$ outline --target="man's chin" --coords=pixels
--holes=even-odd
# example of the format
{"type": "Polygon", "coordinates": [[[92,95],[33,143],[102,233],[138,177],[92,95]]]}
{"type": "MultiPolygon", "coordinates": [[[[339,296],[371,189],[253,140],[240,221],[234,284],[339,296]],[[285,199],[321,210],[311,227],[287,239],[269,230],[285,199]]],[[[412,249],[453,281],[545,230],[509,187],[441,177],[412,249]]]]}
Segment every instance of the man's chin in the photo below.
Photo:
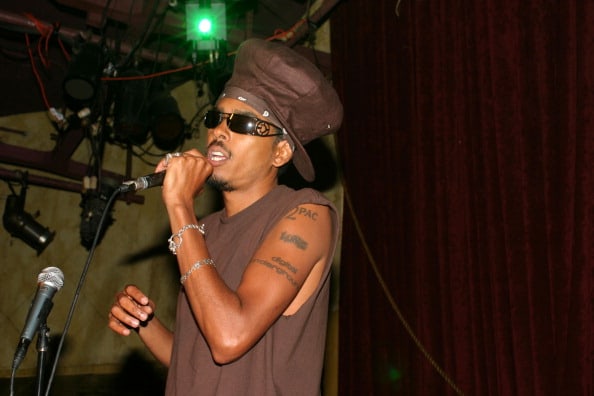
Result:
{"type": "Polygon", "coordinates": [[[221,192],[231,192],[235,190],[227,181],[219,179],[216,177],[211,175],[207,180],[207,184],[213,188],[221,192]]]}

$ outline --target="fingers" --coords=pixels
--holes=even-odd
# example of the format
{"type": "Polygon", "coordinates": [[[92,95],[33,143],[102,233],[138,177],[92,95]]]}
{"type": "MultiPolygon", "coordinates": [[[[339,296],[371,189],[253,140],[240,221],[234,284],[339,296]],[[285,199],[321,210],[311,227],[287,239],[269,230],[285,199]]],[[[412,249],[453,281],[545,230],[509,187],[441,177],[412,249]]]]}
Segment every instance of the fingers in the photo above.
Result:
{"type": "Polygon", "coordinates": [[[110,310],[108,318],[109,318],[108,325],[110,329],[119,334],[126,336],[130,334],[132,329],[137,329],[141,326],[143,326],[152,318],[154,310],[154,303],[137,288],[134,286],[129,285],[122,291],[116,294],[115,301],[110,310]]]}
{"type": "Polygon", "coordinates": [[[155,173],[157,173],[166,170],[168,165],[165,161],[165,159],[161,159],[157,165],[155,169],[155,173]]]}
{"type": "Polygon", "coordinates": [[[204,157],[202,153],[196,149],[194,148],[191,149],[186,151],[184,154],[195,157],[204,157]]]}
{"type": "Polygon", "coordinates": [[[181,153],[168,153],[157,165],[155,172],[168,171],[163,182],[163,197],[166,203],[173,204],[177,204],[180,202],[186,203],[194,199],[203,188],[206,181],[211,174],[213,170],[212,166],[204,155],[194,148],[181,153]]]}
{"type": "Polygon", "coordinates": [[[129,324],[122,323],[116,316],[115,312],[116,308],[112,307],[108,317],[109,317],[108,326],[111,330],[120,335],[127,336],[131,334],[131,329],[137,328],[138,326],[135,327],[130,319],[129,324]]]}
{"type": "Polygon", "coordinates": [[[168,168],[168,166],[177,161],[192,158],[199,158],[204,159],[204,155],[196,149],[191,149],[184,152],[177,152],[167,153],[159,162],[155,170],[157,172],[162,171],[168,168]]]}
{"type": "Polygon", "coordinates": [[[176,157],[183,157],[184,154],[180,152],[174,152],[172,153],[168,153],[160,160],[155,169],[155,172],[160,172],[166,170],[170,164],[171,160],[176,157]]]}
{"type": "Polygon", "coordinates": [[[129,297],[135,301],[142,305],[148,305],[150,302],[147,296],[139,289],[135,286],[133,285],[127,285],[122,293],[129,297]]]}
{"type": "Polygon", "coordinates": [[[156,173],[168,170],[169,179],[180,179],[177,181],[186,184],[185,177],[192,176],[198,179],[199,182],[204,182],[207,176],[212,173],[212,167],[201,152],[195,149],[191,149],[182,153],[180,152],[168,153],[160,160],[155,169],[156,173]],[[178,175],[174,176],[175,172],[178,175]]]}

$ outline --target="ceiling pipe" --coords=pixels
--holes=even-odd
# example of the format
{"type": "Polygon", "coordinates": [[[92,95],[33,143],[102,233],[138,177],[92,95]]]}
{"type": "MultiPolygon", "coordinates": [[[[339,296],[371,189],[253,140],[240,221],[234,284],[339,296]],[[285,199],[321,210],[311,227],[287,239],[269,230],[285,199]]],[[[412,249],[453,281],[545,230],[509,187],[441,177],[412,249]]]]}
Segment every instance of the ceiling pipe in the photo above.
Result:
{"type": "Polygon", "coordinates": [[[298,43],[302,39],[306,36],[309,31],[309,27],[308,23],[312,23],[317,26],[328,17],[331,12],[338,4],[342,0],[325,0],[312,15],[310,15],[306,22],[297,27],[292,36],[285,42],[288,46],[292,47],[298,43]]]}
{"type": "MultiPolygon", "coordinates": [[[[83,130],[71,130],[61,138],[53,150],[45,151],[27,148],[0,142],[0,162],[2,162],[50,173],[75,180],[83,180],[88,171],[88,164],[72,160],[71,157],[84,138],[83,130]]],[[[56,179],[38,178],[31,174],[30,178],[31,184],[37,184],[69,191],[73,190],[75,184],[56,179]]],[[[120,183],[128,177],[102,169],[100,177],[108,177],[120,183]]],[[[145,197],[131,194],[127,194],[122,198],[128,202],[143,203],[145,197]]],[[[11,179],[14,175],[5,170],[0,173],[0,178],[11,179]]],[[[76,192],[82,192],[82,188],[76,185],[76,192]]]]}
{"type": "MultiPolygon", "coordinates": [[[[82,184],[39,176],[31,174],[28,174],[27,179],[28,184],[34,185],[72,192],[82,192],[82,184]]],[[[22,181],[23,177],[23,172],[15,170],[11,170],[0,168],[0,179],[16,182],[22,181]]]]}
{"type": "MultiPolygon", "coordinates": [[[[116,46],[115,40],[107,38],[70,28],[65,26],[61,26],[57,34],[66,42],[71,45],[75,43],[79,38],[87,42],[98,44],[102,42],[111,49],[118,48],[121,53],[128,54],[134,47],[129,43],[123,42],[116,46]]],[[[12,30],[22,31],[33,34],[39,34],[33,22],[24,16],[19,14],[4,10],[0,10],[0,23],[5,29],[12,30]],[[19,30],[14,28],[20,28],[19,30]]],[[[152,50],[143,48],[137,51],[139,57],[146,60],[155,62],[159,60],[159,54],[152,50]]],[[[189,64],[185,59],[177,57],[171,57],[171,59],[167,58],[170,63],[174,66],[179,67],[189,64]]],[[[52,26],[52,24],[45,21],[39,21],[45,25],[52,26]]]]}

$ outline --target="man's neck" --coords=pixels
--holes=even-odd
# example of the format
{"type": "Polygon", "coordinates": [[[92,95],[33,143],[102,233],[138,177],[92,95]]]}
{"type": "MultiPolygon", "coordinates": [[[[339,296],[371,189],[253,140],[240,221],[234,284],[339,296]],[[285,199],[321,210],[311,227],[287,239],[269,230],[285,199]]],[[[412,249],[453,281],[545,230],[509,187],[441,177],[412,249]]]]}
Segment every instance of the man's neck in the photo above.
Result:
{"type": "Polygon", "coordinates": [[[236,190],[222,193],[225,210],[228,217],[230,217],[242,211],[263,197],[275,188],[278,184],[276,182],[271,184],[265,184],[261,186],[251,188],[247,190],[236,190]]]}

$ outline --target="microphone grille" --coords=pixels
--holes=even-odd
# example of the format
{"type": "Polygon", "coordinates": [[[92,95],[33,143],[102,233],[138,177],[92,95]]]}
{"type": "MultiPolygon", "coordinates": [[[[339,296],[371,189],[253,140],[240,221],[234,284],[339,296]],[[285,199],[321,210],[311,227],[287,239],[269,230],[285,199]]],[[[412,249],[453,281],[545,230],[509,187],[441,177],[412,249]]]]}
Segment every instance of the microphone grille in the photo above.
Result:
{"type": "Polygon", "coordinates": [[[41,273],[38,276],[38,284],[44,283],[55,287],[59,290],[61,289],[64,283],[64,277],[63,273],[59,268],[55,267],[48,267],[43,269],[41,273]]]}

